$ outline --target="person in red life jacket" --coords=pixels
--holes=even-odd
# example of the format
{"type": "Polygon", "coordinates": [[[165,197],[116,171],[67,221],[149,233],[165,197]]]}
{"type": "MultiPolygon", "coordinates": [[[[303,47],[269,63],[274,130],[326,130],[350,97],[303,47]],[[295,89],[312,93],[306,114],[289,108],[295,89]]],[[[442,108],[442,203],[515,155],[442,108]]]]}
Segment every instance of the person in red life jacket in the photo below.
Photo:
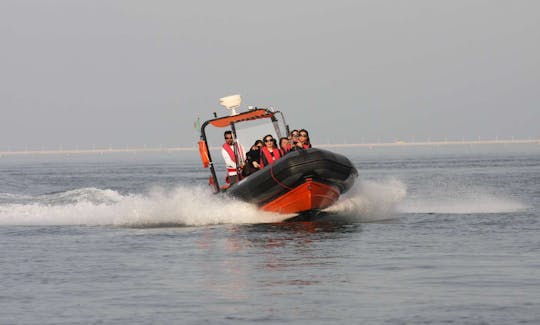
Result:
{"type": "Polygon", "coordinates": [[[298,137],[298,141],[293,149],[295,150],[300,149],[307,149],[312,147],[311,142],[310,144],[309,134],[307,130],[303,129],[302,128],[299,132],[298,137]]]}
{"type": "Polygon", "coordinates": [[[268,165],[273,164],[277,160],[282,157],[281,151],[277,147],[275,139],[270,135],[266,135],[263,139],[264,145],[261,149],[261,154],[260,152],[261,157],[260,162],[261,169],[268,165]]]}
{"type": "Polygon", "coordinates": [[[231,131],[225,131],[224,134],[225,143],[223,144],[221,152],[227,169],[227,173],[228,183],[231,185],[237,183],[239,180],[238,169],[242,169],[245,161],[245,150],[241,144],[234,140],[233,135],[231,131]]]}
{"type": "Polygon", "coordinates": [[[285,137],[281,137],[283,138],[280,138],[280,148],[282,155],[284,155],[290,151],[292,147],[290,143],[289,138],[285,137]]]}

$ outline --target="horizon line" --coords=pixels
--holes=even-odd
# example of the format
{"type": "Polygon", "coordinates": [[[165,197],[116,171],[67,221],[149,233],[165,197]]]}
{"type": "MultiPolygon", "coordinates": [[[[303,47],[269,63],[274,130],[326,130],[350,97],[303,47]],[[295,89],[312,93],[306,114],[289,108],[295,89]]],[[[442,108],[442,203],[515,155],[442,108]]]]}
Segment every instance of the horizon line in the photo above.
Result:
{"type": "MultiPolygon", "coordinates": [[[[484,140],[465,140],[419,141],[412,142],[402,141],[386,142],[368,143],[353,143],[349,144],[345,143],[337,144],[314,144],[314,147],[327,148],[339,148],[362,147],[366,148],[387,147],[443,146],[447,145],[451,146],[462,145],[496,145],[529,144],[536,144],[540,145],[540,138],[538,139],[506,139],[484,140]]],[[[147,153],[191,151],[197,151],[197,145],[190,147],[167,147],[111,148],[113,147],[105,148],[79,149],[33,150],[0,151],[0,157],[4,156],[25,155],[52,155],[91,154],[122,153],[147,153]]],[[[219,150],[221,147],[210,147],[211,150],[219,150]]]]}

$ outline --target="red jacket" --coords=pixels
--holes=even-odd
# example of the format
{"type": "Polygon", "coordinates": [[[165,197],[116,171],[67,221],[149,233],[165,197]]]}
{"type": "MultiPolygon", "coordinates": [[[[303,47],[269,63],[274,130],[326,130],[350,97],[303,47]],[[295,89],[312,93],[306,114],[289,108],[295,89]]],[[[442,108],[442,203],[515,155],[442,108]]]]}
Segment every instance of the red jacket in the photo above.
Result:
{"type": "Polygon", "coordinates": [[[283,156],[281,150],[277,148],[273,148],[273,150],[271,153],[266,147],[262,147],[261,150],[261,157],[260,161],[261,169],[265,167],[265,166],[273,163],[277,160],[283,156]]]}

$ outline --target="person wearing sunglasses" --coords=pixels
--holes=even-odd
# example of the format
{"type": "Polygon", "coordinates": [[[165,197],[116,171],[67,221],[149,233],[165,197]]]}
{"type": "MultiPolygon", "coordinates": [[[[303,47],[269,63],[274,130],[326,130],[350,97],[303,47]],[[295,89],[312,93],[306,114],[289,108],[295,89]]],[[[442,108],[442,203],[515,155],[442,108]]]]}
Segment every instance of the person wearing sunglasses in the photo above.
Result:
{"type": "Polygon", "coordinates": [[[308,131],[304,129],[301,129],[298,133],[298,141],[293,148],[293,150],[302,149],[307,149],[312,147],[310,140],[308,131]]]}
{"type": "Polygon", "coordinates": [[[261,149],[261,156],[260,163],[261,169],[268,165],[273,164],[277,160],[282,157],[281,150],[277,148],[276,141],[270,134],[263,137],[264,146],[261,149]]]}
{"type": "Polygon", "coordinates": [[[241,144],[234,140],[233,136],[232,131],[225,131],[224,134],[225,143],[223,144],[221,152],[226,166],[227,172],[227,176],[226,180],[228,184],[232,185],[236,183],[240,180],[238,173],[239,169],[243,168],[245,160],[245,150],[241,144]],[[237,161],[237,156],[238,158],[239,161],[237,161]]]}
{"type": "Polygon", "coordinates": [[[299,131],[295,129],[296,130],[292,130],[289,135],[289,139],[291,146],[295,146],[298,141],[298,137],[299,131]]]}

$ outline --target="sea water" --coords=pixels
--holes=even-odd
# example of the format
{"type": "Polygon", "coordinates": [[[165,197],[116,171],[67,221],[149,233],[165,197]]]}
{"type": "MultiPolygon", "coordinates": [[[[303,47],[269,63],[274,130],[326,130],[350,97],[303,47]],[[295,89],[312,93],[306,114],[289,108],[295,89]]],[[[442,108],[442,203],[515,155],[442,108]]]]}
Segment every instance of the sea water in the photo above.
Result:
{"type": "Polygon", "coordinates": [[[196,153],[74,155],[70,156],[6,156],[0,158],[0,324],[272,324],[283,323],[306,324],[540,324],[540,146],[486,148],[477,146],[456,148],[335,149],[351,158],[360,173],[356,186],[325,212],[328,218],[314,222],[282,223],[284,216],[261,212],[246,203],[210,195],[207,170],[202,169],[196,153]]]}

